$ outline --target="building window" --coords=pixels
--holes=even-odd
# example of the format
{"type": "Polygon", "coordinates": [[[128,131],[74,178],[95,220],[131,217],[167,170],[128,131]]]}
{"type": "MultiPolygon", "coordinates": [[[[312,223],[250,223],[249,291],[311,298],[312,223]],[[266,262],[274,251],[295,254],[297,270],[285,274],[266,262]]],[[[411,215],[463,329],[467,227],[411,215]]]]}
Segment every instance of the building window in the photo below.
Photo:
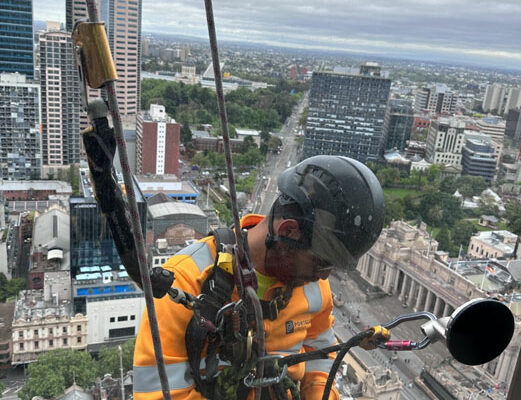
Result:
{"type": "Polygon", "coordinates": [[[34,348],[37,349],[39,348],[39,341],[35,341],[34,344],[34,348]]]}
{"type": "Polygon", "coordinates": [[[24,331],[19,331],[19,338],[23,338],[24,337],[23,332],[24,331]]]}
{"type": "Polygon", "coordinates": [[[135,320],[135,315],[131,315],[130,318],[130,320],[135,320]]]}
{"type": "Polygon", "coordinates": [[[19,343],[19,348],[20,350],[24,350],[24,343],[22,342],[23,343],[19,343]]]}
{"type": "Polygon", "coordinates": [[[128,319],[128,317],[126,316],[119,316],[118,318],[118,322],[125,321],[129,320],[128,319]]]}
{"type": "Polygon", "coordinates": [[[77,343],[81,343],[82,339],[81,337],[77,337],[77,343]]]}
{"type": "Polygon", "coordinates": [[[49,347],[53,347],[54,344],[52,339],[50,340],[49,341],[49,347]]]}
{"type": "Polygon", "coordinates": [[[111,317],[110,320],[111,323],[115,322],[115,317],[111,317]]]}
{"type": "Polygon", "coordinates": [[[37,336],[38,335],[38,331],[36,328],[34,331],[34,335],[37,336]]]}
{"type": "Polygon", "coordinates": [[[53,328],[51,327],[47,329],[49,330],[48,331],[51,336],[53,333],[53,328]]]}
{"type": "Polygon", "coordinates": [[[67,345],[68,343],[67,338],[63,338],[63,345],[67,345]]]}
{"type": "Polygon", "coordinates": [[[77,332],[81,332],[82,328],[81,330],[81,325],[77,325],[77,332]]]}

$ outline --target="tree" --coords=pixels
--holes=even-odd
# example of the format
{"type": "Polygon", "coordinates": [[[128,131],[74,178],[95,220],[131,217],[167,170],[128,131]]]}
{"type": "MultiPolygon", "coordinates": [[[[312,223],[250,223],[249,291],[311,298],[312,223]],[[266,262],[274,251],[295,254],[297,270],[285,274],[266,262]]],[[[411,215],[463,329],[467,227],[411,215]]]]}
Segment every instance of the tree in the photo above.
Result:
{"type": "Polygon", "coordinates": [[[388,226],[392,220],[403,220],[405,214],[404,209],[404,204],[403,200],[399,198],[391,200],[387,197],[385,199],[385,225],[388,226]]]}
{"type": "Polygon", "coordinates": [[[439,189],[443,192],[450,194],[454,194],[458,187],[456,178],[452,176],[449,176],[441,180],[439,189]]]}
{"type": "Polygon", "coordinates": [[[451,246],[450,233],[448,228],[447,225],[443,225],[443,226],[438,233],[436,237],[436,239],[438,242],[438,248],[441,250],[449,252],[451,251],[451,246]]]}
{"type": "Polygon", "coordinates": [[[185,116],[181,125],[180,133],[180,137],[181,143],[185,145],[185,146],[189,146],[191,144],[192,140],[192,134],[189,125],[188,120],[185,116]]]}
{"type": "Polygon", "coordinates": [[[16,296],[19,292],[25,288],[25,278],[15,278],[8,280],[4,274],[0,272],[0,302],[5,302],[8,298],[16,296]]]}
{"type": "Polygon", "coordinates": [[[516,200],[510,200],[506,205],[506,209],[504,217],[507,221],[507,228],[513,233],[517,235],[521,235],[521,206],[516,200]]]}
{"type": "Polygon", "coordinates": [[[453,245],[459,248],[460,244],[465,250],[468,246],[471,237],[477,230],[475,226],[471,221],[465,220],[458,220],[454,225],[451,236],[453,245]]]}
{"type": "Polygon", "coordinates": [[[400,177],[400,174],[398,169],[390,167],[387,167],[380,170],[376,173],[376,175],[382,187],[388,187],[389,185],[398,181],[400,177]]]}
{"type": "Polygon", "coordinates": [[[440,175],[440,168],[437,164],[433,164],[428,168],[427,173],[427,178],[428,182],[432,184],[433,183],[438,180],[438,179],[440,175]]]}
{"type": "Polygon", "coordinates": [[[4,384],[1,382],[0,383],[0,398],[4,397],[2,395],[2,394],[5,388],[4,384]]]}
{"type": "Polygon", "coordinates": [[[94,384],[98,369],[97,365],[88,352],[73,350],[60,349],[54,351],[48,352],[41,355],[36,363],[30,364],[28,368],[28,375],[29,377],[20,393],[20,397],[24,400],[29,400],[36,395],[46,398],[53,398],[63,393],[66,388],[72,385],[74,381],[80,386],[84,387],[88,387],[94,384]]]}
{"type": "MultiPolygon", "coordinates": [[[[103,346],[100,350],[99,354],[98,367],[99,375],[111,374],[112,378],[118,378],[120,375],[120,370],[119,349],[115,346],[109,347],[103,346]]],[[[121,346],[122,350],[122,356],[123,372],[125,373],[133,368],[133,358],[135,343],[135,339],[130,339],[121,346]]]]}

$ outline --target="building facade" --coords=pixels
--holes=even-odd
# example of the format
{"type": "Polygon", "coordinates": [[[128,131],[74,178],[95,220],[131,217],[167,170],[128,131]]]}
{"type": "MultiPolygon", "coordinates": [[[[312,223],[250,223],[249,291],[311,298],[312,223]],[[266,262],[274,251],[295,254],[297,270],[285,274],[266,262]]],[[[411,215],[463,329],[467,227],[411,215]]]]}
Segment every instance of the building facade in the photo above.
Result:
{"type": "Polygon", "coordinates": [[[518,258],[514,253],[515,246],[518,236],[508,231],[502,231],[486,231],[480,232],[476,235],[471,237],[467,253],[467,257],[480,259],[487,258],[506,258],[511,257],[518,258]]]}
{"type": "Polygon", "coordinates": [[[402,221],[393,221],[389,228],[385,228],[375,244],[359,261],[357,268],[362,278],[375,287],[390,295],[396,295],[404,305],[411,308],[415,311],[429,311],[440,317],[451,315],[456,308],[472,298],[484,296],[475,284],[457,273],[436,257],[437,241],[430,239],[426,230],[413,227],[402,221]]]}
{"type": "Polygon", "coordinates": [[[518,146],[520,142],[521,138],[521,108],[517,108],[515,109],[511,109],[508,113],[506,118],[505,131],[505,136],[506,136],[512,139],[514,146],[518,146]]]}
{"type": "Polygon", "coordinates": [[[462,149],[464,145],[465,136],[464,132],[465,128],[465,123],[451,119],[441,118],[439,120],[431,122],[427,138],[426,155],[427,161],[439,164],[447,165],[451,164],[457,166],[461,166],[462,149]]]}
{"type": "Polygon", "coordinates": [[[417,112],[427,111],[434,114],[450,114],[454,113],[458,95],[452,91],[447,85],[440,84],[433,86],[421,88],[416,92],[414,108],[417,112]]]}
{"type": "Polygon", "coordinates": [[[414,117],[413,112],[412,105],[410,101],[399,99],[391,99],[387,108],[384,124],[384,135],[386,138],[385,150],[392,149],[404,150],[406,143],[410,139],[414,117]]]}
{"type": "Polygon", "coordinates": [[[462,160],[461,162],[463,175],[480,176],[489,182],[493,181],[496,178],[498,158],[495,152],[495,147],[491,139],[487,135],[467,134],[465,140],[465,144],[462,150],[462,160]]]}
{"type": "Polygon", "coordinates": [[[348,156],[363,162],[381,159],[385,142],[383,126],[391,83],[390,79],[384,78],[372,71],[372,75],[349,75],[331,72],[317,72],[313,73],[303,152],[303,158],[324,154],[348,156]]]}
{"type": "Polygon", "coordinates": [[[505,115],[512,109],[521,107],[521,87],[509,87],[499,84],[486,85],[487,86],[484,98],[482,104],[482,108],[484,112],[489,112],[501,115],[505,115]]]}
{"type": "Polygon", "coordinates": [[[99,0],[100,19],[105,22],[105,27],[118,78],[116,82],[116,94],[121,115],[136,115],[140,107],[141,34],[142,0],[99,0]]]}
{"type": "Polygon", "coordinates": [[[71,301],[67,299],[61,299],[53,295],[50,300],[45,300],[44,290],[28,290],[20,292],[20,297],[16,303],[12,326],[12,338],[13,346],[12,365],[18,365],[36,361],[41,354],[47,351],[59,349],[75,349],[82,350],[87,348],[87,317],[81,314],[73,314],[71,301]]]}
{"type": "MultiPolygon", "coordinates": [[[[82,193],[82,197],[70,197],[70,241],[71,263],[71,275],[73,278],[80,272],[80,268],[84,267],[103,266],[109,265],[111,269],[118,271],[121,262],[110,231],[107,221],[103,216],[95,199],[88,175],[88,169],[80,169],[80,189],[82,193]]],[[[136,195],[136,199],[143,229],[143,235],[145,235],[146,217],[146,203],[139,189],[138,185],[134,182],[134,188],[136,195]]]]}
{"type": "Polygon", "coordinates": [[[30,79],[34,78],[33,32],[33,19],[32,0],[0,0],[0,73],[6,72],[13,73],[17,72],[25,75],[30,79]]]}
{"type": "Polygon", "coordinates": [[[44,168],[52,175],[56,169],[79,163],[80,157],[80,136],[79,117],[80,107],[79,80],[76,67],[75,67],[70,34],[64,31],[49,31],[40,35],[39,41],[40,45],[40,71],[42,94],[42,157],[44,168]]]}
{"type": "Polygon", "coordinates": [[[148,174],[159,175],[172,174],[177,175],[179,171],[179,155],[180,133],[180,125],[166,114],[165,107],[161,105],[151,104],[149,111],[139,113],[137,118],[136,135],[136,170],[138,174],[148,174]]]}
{"type": "Polygon", "coordinates": [[[40,85],[27,82],[24,75],[4,73],[0,75],[0,178],[6,180],[19,180],[40,179],[42,170],[42,148],[40,127],[41,121],[40,85]]]}
{"type": "Polygon", "coordinates": [[[476,126],[479,132],[483,134],[487,135],[493,139],[497,143],[502,144],[504,140],[506,126],[505,121],[499,118],[484,118],[476,121],[476,126]]]}

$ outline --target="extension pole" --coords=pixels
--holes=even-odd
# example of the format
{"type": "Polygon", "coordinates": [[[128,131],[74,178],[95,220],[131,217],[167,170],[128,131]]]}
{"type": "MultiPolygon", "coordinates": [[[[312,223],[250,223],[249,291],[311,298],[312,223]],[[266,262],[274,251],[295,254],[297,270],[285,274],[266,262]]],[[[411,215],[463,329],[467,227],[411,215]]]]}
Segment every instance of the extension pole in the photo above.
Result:
{"type": "MultiPolygon", "coordinates": [[[[153,297],[152,288],[149,273],[147,268],[143,237],[137,205],[132,176],[129,165],[128,157],[117,100],[114,81],[109,81],[104,84],[107,93],[108,101],[108,107],[111,114],[122,170],[134,235],[134,242],[138,258],[139,269],[147,307],[148,317],[161,387],[164,400],[171,400],[169,385],[165,367],[153,297]]],[[[86,0],[90,22],[99,22],[96,0],[86,0]]]]}

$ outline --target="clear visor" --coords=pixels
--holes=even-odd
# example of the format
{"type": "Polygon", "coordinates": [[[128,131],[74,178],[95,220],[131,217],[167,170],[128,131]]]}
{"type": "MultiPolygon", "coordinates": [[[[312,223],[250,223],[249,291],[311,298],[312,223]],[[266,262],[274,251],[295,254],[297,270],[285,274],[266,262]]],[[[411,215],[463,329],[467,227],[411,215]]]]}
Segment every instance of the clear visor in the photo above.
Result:
{"type": "MultiPolygon", "coordinates": [[[[330,269],[331,266],[346,270],[347,269],[352,269],[356,266],[357,261],[344,246],[337,236],[340,232],[335,231],[335,223],[336,219],[334,215],[329,211],[316,208],[314,212],[313,236],[312,237],[311,250],[316,257],[320,260],[320,264],[324,266],[324,270],[328,265],[330,269]]],[[[321,269],[319,265],[316,269],[321,269]]]]}

